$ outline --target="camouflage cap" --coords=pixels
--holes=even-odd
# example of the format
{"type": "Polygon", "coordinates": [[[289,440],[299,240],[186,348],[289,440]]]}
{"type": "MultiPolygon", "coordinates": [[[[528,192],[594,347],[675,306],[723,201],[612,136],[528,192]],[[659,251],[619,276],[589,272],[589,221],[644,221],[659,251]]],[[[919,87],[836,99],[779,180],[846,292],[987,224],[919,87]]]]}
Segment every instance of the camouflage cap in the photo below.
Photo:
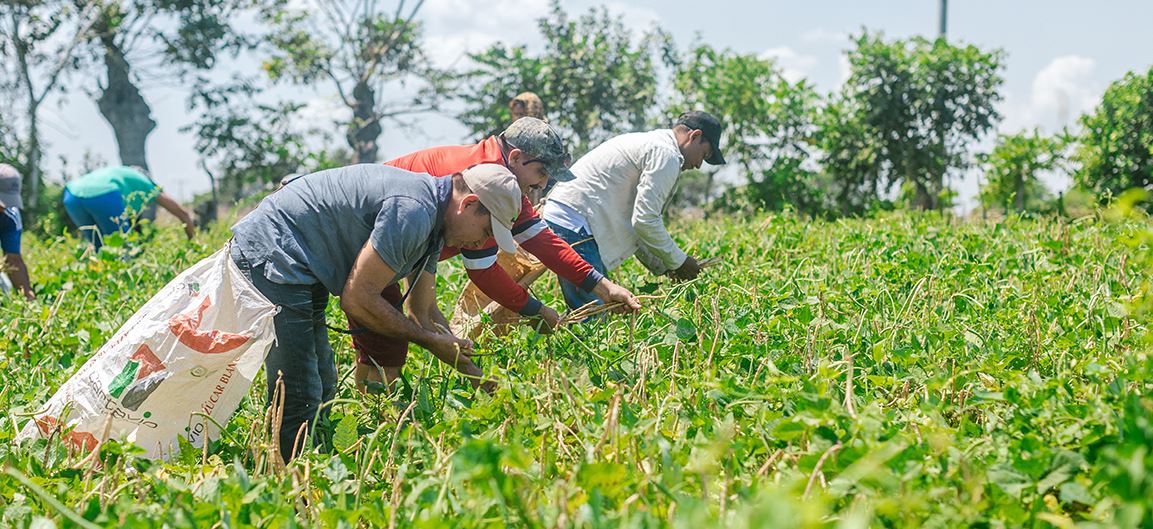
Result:
{"type": "Polygon", "coordinates": [[[568,168],[571,163],[571,155],[565,146],[562,138],[556,129],[542,120],[532,117],[522,117],[509,126],[500,136],[512,147],[520,150],[530,157],[541,161],[544,165],[549,177],[560,182],[570,181],[575,177],[568,168]]]}

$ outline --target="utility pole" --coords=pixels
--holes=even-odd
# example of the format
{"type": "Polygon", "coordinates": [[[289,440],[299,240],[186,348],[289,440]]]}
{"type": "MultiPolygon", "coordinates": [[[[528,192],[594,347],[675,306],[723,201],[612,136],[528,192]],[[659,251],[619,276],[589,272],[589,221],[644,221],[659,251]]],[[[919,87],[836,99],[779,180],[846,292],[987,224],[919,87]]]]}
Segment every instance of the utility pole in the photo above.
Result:
{"type": "Polygon", "coordinates": [[[943,40],[947,39],[947,8],[948,0],[940,0],[939,27],[939,38],[943,40]]]}

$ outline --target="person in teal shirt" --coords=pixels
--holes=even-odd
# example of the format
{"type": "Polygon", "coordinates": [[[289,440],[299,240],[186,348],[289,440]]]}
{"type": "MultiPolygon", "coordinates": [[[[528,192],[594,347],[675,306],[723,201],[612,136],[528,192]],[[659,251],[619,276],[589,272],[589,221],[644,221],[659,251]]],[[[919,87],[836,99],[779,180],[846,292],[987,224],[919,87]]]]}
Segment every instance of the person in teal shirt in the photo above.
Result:
{"type": "Polygon", "coordinates": [[[70,218],[80,229],[83,236],[99,250],[102,244],[102,237],[117,231],[126,232],[131,226],[133,219],[150,203],[154,201],[172,214],[184,224],[186,235],[191,239],[195,233],[195,227],[190,212],[169,195],[165,193],[141,169],[124,166],[113,166],[93,171],[67,183],[63,197],[63,204],[70,218]]]}

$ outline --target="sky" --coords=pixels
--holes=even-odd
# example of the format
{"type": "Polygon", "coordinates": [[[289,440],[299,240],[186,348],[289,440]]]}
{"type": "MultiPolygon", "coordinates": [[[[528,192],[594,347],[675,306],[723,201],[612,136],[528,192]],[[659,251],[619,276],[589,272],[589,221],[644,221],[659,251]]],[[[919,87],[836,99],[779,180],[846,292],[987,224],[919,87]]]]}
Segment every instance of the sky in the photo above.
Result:
{"type": "MultiPolygon", "coordinates": [[[[948,34],[950,41],[1006,51],[999,132],[1012,133],[1035,127],[1050,133],[1074,122],[1079,115],[1095,106],[1108,84],[1130,71],[1146,71],[1153,63],[1153,32],[1147,28],[1153,17],[1153,0],[1127,0],[1092,2],[1059,0],[951,0],[948,7],[948,34]]],[[[888,37],[935,36],[938,30],[939,0],[828,0],[790,1],[659,0],[565,1],[561,4],[571,16],[601,5],[622,16],[628,26],[640,31],[657,24],[671,33],[682,50],[697,40],[718,47],[774,58],[789,79],[808,78],[821,92],[834,92],[848,75],[844,52],[850,46],[849,36],[866,29],[881,32],[888,37]]],[[[465,66],[467,52],[483,49],[494,43],[541,45],[535,20],[549,13],[549,0],[426,0],[418,17],[425,24],[426,50],[440,66],[465,66]]],[[[173,80],[141,79],[158,126],[148,141],[148,157],[155,181],[182,201],[208,189],[208,177],[200,170],[191,135],[177,130],[196,119],[186,108],[186,90],[173,80]]],[[[97,111],[91,95],[74,88],[44,107],[42,116],[47,144],[47,177],[60,181],[71,178],[85,158],[111,163],[118,161],[112,131],[97,111]]],[[[387,127],[380,140],[382,160],[426,147],[468,142],[468,131],[449,116],[418,117],[414,130],[387,127]]],[[[338,130],[330,123],[345,114],[330,87],[320,86],[316,90],[280,89],[277,93],[307,101],[299,121],[338,130]]],[[[979,185],[973,172],[953,184],[963,203],[971,203],[979,185]]],[[[251,73],[258,65],[250,59],[230,64],[233,70],[251,73]]],[[[1047,184],[1056,191],[1069,185],[1066,177],[1049,176],[1047,184]]],[[[991,138],[978,148],[988,150],[991,138]]],[[[331,141],[343,141],[338,133],[331,141]]]]}

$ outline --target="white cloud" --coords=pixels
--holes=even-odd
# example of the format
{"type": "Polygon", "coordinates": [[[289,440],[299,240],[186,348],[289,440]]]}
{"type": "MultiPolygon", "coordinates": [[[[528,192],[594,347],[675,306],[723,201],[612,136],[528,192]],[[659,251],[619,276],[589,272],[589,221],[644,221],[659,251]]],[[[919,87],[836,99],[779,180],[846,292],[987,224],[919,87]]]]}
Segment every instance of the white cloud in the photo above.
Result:
{"type": "Polygon", "coordinates": [[[803,42],[814,44],[844,44],[848,42],[848,36],[846,33],[828,30],[821,28],[815,28],[804,33],[801,38],[803,42]]]}
{"type": "MultiPolygon", "coordinates": [[[[1039,128],[1044,133],[1051,134],[1066,126],[1074,124],[1079,116],[1098,105],[1103,90],[1099,82],[1094,80],[1094,70],[1097,64],[1094,59],[1076,55],[1068,55],[1054,58],[1034,75],[1028,96],[1021,96],[1007,90],[1003,91],[1005,98],[999,109],[1004,117],[998,128],[1001,133],[1012,134],[1028,129],[1039,128]]],[[[1050,190],[1058,191],[1068,188],[1071,182],[1068,175],[1056,173],[1041,174],[1041,179],[1050,190]]],[[[978,151],[986,151],[992,148],[991,136],[985,144],[977,147],[978,151]]]]}
{"type": "Polygon", "coordinates": [[[1001,110],[1005,117],[1000,130],[1013,133],[1024,128],[1040,127],[1052,131],[1073,123],[1082,114],[1092,109],[1100,99],[1103,89],[1094,79],[1093,73],[1096,63],[1093,59],[1076,55],[1068,55],[1053,59],[1034,76],[1028,100],[1019,98],[1008,92],[1001,110]]]}
{"type": "Polygon", "coordinates": [[[467,54],[482,51],[502,39],[496,34],[477,31],[468,31],[443,35],[429,36],[425,42],[425,49],[434,65],[443,68],[456,68],[465,66],[468,60],[467,54]]]}
{"type": "Polygon", "coordinates": [[[427,0],[418,17],[426,26],[424,46],[433,63],[442,68],[466,66],[468,53],[481,51],[498,42],[514,45],[524,44],[532,47],[539,39],[537,20],[547,15],[549,11],[548,0],[492,0],[488,2],[478,2],[474,0],[427,0]]]}
{"type": "Polygon", "coordinates": [[[1041,111],[1055,111],[1059,121],[1066,122],[1072,117],[1092,108],[1100,97],[1100,91],[1092,81],[1092,72],[1095,66],[1095,60],[1078,56],[1066,56],[1057,58],[1039,72],[1034,79],[1032,90],[1032,100],[1034,107],[1041,111]]]}
{"type": "MultiPolygon", "coordinates": [[[[662,21],[661,16],[654,10],[647,8],[639,7],[619,2],[610,2],[603,4],[611,15],[621,17],[625,27],[639,34],[651,29],[656,25],[660,25],[662,21]]],[[[575,12],[570,12],[570,15],[575,15],[575,12]]]]}
{"type": "Polygon", "coordinates": [[[809,76],[813,68],[817,64],[817,60],[814,56],[800,54],[789,47],[775,47],[768,49],[761,53],[761,58],[773,59],[781,69],[784,77],[791,82],[796,82],[809,76]]]}
{"type": "Polygon", "coordinates": [[[499,37],[504,35],[512,40],[516,40],[516,36],[527,31],[535,32],[537,19],[547,14],[549,9],[548,0],[491,0],[484,2],[472,0],[427,0],[417,18],[428,23],[430,32],[443,35],[452,35],[460,32],[460,28],[468,28],[473,32],[490,34],[499,37]]]}

